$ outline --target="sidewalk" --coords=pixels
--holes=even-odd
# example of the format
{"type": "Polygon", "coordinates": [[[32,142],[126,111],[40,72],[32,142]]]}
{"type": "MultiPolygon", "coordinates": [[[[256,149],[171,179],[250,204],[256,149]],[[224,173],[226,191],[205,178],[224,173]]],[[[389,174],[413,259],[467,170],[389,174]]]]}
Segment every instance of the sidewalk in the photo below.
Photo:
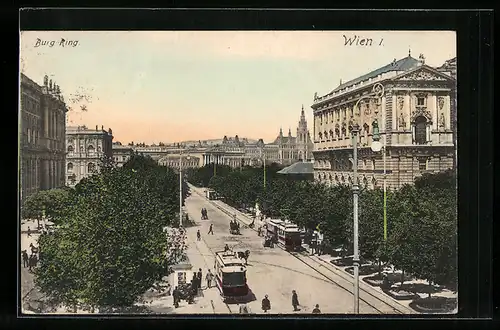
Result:
{"type": "MultiPolygon", "coordinates": [[[[197,241],[196,234],[198,227],[193,227],[186,230],[188,245],[186,253],[193,267],[193,272],[197,272],[200,267],[203,275],[202,284],[203,294],[201,297],[195,298],[195,304],[189,305],[183,301],[180,306],[180,307],[175,310],[176,313],[196,314],[194,313],[207,314],[211,313],[218,314],[226,314],[231,313],[229,307],[224,304],[220,296],[219,291],[213,282],[211,288],[206,288],[207,282],[206,284],[205,276],[209,268],[214,273],[213,267],[215,260],[213,253],[208,247],[204,240],[197,241]]],[[[189,275],[188,276],[188,280],[190,280],[189,275]]]]}
{"type": "MultiPolygon", "coordinates": [[[[379,288],[375,288],[362,281],[360,276],[360,289],[361,289],[374,296],[381,301],[389,305],[405,314],[419,314],[402,302],[398,301],[387,295],[379,288]]],[[[252,222],[252,218],[236,209],[218,200],[209,201],[220,210],[232,217],[236,213],[237,220],[246,225],[250,224],[252,222]]],[[[319,267],[327,267],[332,272],[336,274],[340,277],[350,282],[353,282],[353,276],[345,271],[341,268],[336,266],[328,261],[332,258],[326,254],[322,256],[313,256],[314,259],[323,264],[328,264],[324,266],[320,265],[319,267]]],[[[256,220],[254,231],[260,224],[261,220],[256,220]]],[[[308,251],[309,251],[307,244],[302,246],[308,251]]],[[[194,188],[197,193],[201,188],[194,188]]],[[[205,194],[199,193],[203,196],[205,194]]]]}

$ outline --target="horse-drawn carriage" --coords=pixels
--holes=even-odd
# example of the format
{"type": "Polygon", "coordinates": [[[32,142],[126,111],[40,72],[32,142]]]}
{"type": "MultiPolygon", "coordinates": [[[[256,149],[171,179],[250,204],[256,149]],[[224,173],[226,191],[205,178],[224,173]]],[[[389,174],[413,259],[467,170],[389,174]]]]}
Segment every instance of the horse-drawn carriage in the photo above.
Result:
{"type": "Polygon", "coordinates": [[[240,227],[239,223],[235,221],[231,221],[230,224],[230,234],[236,235],[240,235],[240,227]]]}

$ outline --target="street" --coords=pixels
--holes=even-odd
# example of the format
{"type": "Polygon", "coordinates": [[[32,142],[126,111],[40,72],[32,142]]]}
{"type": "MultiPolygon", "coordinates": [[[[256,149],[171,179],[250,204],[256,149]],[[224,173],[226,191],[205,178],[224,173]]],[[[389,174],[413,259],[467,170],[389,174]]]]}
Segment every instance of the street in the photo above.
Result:
{"type": "MultiPolygon", "coordinates": [[[[234,250],[251,250],[247,268],[247,278],[249,287],[255,297],[253,301],[246,304],[250,307],[251,313],[263,313],[261,309],[261,301],[267,293],[271,304],[270,314],[283,314],[311,313],[317,303],[322,313],[353,313],[353,295],[327,280],[317,272],[288,253],[277,247],[273,248],[264,248],[262,244],[263,237],[258,237],[255,231],[241,225],[241,235],[229,235],[229,222],[231,218],[213,205],[206,199],[193,191],[186,201],[186,208],[189,216],[197,222],[198,226],[189,231],[194,232],[199,229],[202,236],[202,242],[190,241],[190,244],[196,244],[204,260],[203,265],[198,265],[192,260],[193,268],[197,269],[201,267],[205,275],[208,266],[213,270],[213,252],[222,250],[226,244],[232,246],[234,250]],[[291,301],[292,290],[296,290],[300,306],[300,311],[294,313],[291,301]],[[208,211],[208,220],[201,220],[201,210],[204,206],[208,211]],[[207,234],[211,223],[213,226],[214,235],[207,234]]],[[[360,300],[360,313],[370,314],[379,313],[375,309],[360,300]]],[[[238,311],[237,305],[229,305],[226,313],[238,311]]],[[[222,300],[219,296],[211,299],[222,300]]],[[[199,313],[206,313],[206,311],[199,311],[199,313]]],[[[225,312],[222,308],[220,312],[225,312]]]]}

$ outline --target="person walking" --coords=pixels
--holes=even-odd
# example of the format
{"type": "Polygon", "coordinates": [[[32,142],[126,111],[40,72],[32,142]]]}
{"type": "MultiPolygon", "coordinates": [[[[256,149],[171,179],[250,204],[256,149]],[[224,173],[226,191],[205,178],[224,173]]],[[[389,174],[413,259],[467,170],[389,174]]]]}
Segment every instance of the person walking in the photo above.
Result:
{"type": "Polygon", "coordinates": [[[319,308],[319,304],[316,304],[314,310],[313,308],[312,314],[321,314],[321,312],[319,308]]]}
{"type": "Polygon", "coordinates": [[[201,239],[201,234],[199,229],[197,232],[197,240],[200,241],[201,239]]]}
{"type": "Polygon", "coordinates": [[[175,308],[177,308],[179,307],[179,303],[180,293],[178,287],[176,286],[173,291],[172,293],[173,299],[173,303],[175,308]]]}
{"type": "Polygon", "coordinates": [[[211,288],[211,283],[214,277],[214,275],[212,274],[210,269],[209,269],[206,275],[207,287],[208,289],[211,288]]]}
{"type": "Polygon", "coordinates": [[[202,278],[202,270],[200,267],[199,269],[196,277],[198,290],[201,290],[202,278]]]}
{"type": "Polygon", "coordinates": [[[29,257],[26,250],[23,250],[22,253],[23,267],[25,268],[29,266],[28,259],[29,261],[29,257]]]}
{"type": "Polygon", "coordinates": [[[267,293],[262,301],[262,311],[263,309],[264,313],[268,313],[266,312],[271,309],[271,304],[269,298],[268,300],[268,296],[267,293]]]}
{"type": "Polygon", "coordinates": [[[213,232],[213,224],[210,224],[210,225],[209,229],[208,234],[213,234],[211,235],[215,234],[213,232]]]}
{"type": "Polygon", "coordinates": [[[293,311],[299,311],[300,309],[296,308],[300,305],[298,300],[298,296],[295,290],[292,290],[292,301],[293,311]]]}
{"type": "Polygon", "coordinates": [[[31,237],[31,230],[29,226],[28,225],[27,236],[30,237],[31,237]]]}

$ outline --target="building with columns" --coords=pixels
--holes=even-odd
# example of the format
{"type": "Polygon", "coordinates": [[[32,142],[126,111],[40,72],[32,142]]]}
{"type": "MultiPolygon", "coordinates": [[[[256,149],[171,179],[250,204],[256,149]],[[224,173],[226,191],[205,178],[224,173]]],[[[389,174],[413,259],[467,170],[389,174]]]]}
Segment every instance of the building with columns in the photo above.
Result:
{"type": "Polygon", "coordinates": [[[112,145],[112,150],[113,160],[116,165],[116,166],[121,167],[129,160],[132,155],[133,155],[134,151],[132,147],[127,145],[123,145],[119,142],[113,142],[112,145]]]}
{"type": "Polygon", "coordinates": [[[24,200],[28,196],[41,190],[45,190],[64,186],[65,182],[65,132],[67,108],[59,86],[45,75],[42,87],[21,72],[20,84],[20,201],[24,200]]]}
{"type": "Polygon", "coordinates": [[[410,55],[355,79],[341,84],[331,92],[321,97],[315,96],[312,107],[314,115],[314,176],[316,180],[329,184],[352,184],[352,154],[353,150],[351,128],[351,124],[353,120],[359,124],[358,143],[358,174],[359,184],[368,188],[381,187],[383,183],[383,151],[375,152],[371,151],[373,122],[377,120],[381,135],[381,142],[385,142],[386,158],[387,187],[396,189],[405,184],[412,184],[415,178],[425,173],[433,173],[453,168],[454,164],[455,150],[454,138],[456,109],[455,97],[456,81],[451,71],[438,70],[425,64],[425,58],[422,54],[417,60],[410,55]],[[359,109],[354,109],[356,102],[362,97],[370,93],[375,84],[381,84],[385,91],[380,99],[367,99],[360,102],[359,109]]]}
{"type": "Polygon", "coordinates": [[[82,179],[89,176],[98,171],[102,158],[112,158],[112,143],[113,137],[111,129],[105,130],[102,125],[100,129],[96,124],[95,129],[90,129],[85,126],[72,127],[68,127],[66,131],[66,141],[67,149],[66,166],[67,178],[66,182],[68,186],[73,187],[82,179]]]}

